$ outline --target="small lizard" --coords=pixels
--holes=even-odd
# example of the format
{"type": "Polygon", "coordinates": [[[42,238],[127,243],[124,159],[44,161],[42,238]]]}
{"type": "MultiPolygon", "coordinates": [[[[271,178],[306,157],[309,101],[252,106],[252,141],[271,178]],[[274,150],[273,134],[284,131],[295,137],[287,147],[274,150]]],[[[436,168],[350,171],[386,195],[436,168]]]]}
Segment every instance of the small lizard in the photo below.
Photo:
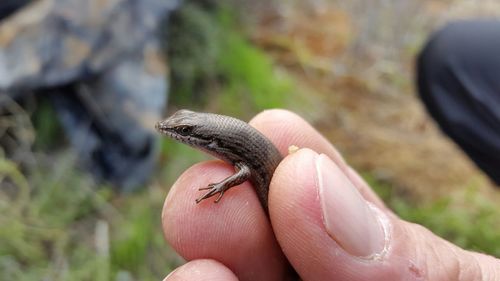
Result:
{"type": "Polygon", "coordinates": [[[155,129],[162,134],[201,150],[229,163],[235,167],[236,173],[217,183],[211,183],[199,189],[209,191],[195,201],[198,203],[219,193],[215,203],[220,201],[225,191],[248,180],[252,183],[263,208],[268,216],[268,199],[269,185],[274,171],[283,158],[277,148],[264,135],[248,124],[238,119],[227,116],[209,113],[202,113],[185,110],[179,110],[167,119],[156,124],[155,129]]]}

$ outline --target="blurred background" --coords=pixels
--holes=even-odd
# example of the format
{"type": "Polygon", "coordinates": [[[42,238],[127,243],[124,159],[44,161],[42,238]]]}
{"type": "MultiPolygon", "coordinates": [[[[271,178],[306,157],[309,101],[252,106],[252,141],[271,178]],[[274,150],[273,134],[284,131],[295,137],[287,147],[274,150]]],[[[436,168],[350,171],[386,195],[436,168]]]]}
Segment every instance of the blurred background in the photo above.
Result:
{"type": "Polygon", "coordinates": [[[183,262],[163,240],[160,217],[163,201],[172,183],[189,166],[209,157],[190,148],[159,137],[153,130],[155,122],[181,108],[227,114],[247,120],[266,108],[287,108],[300,114],[325,135],[394,211],[404,219],[421,224],[459,246],[500,257],[500,191],[454,143],[441,133],[417,97],[415,87],[415,58],[432,32],[453,20],[471,18],[500,18],[500,1],[449,0],[445,1],[413,0],[202,1],[144,0],[7,0],[0,7],[0,280],[160,280],[183,262]]]}

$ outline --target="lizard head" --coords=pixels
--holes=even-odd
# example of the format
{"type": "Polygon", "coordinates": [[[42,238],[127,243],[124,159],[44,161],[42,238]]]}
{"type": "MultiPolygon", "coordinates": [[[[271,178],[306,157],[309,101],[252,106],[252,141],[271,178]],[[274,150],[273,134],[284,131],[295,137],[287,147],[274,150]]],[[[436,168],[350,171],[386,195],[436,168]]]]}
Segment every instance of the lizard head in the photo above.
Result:
{"type": "Polygon", "coordinates": [[[213,140],[212,136],[207,131],[207,119],[203,113],[199,113],[187,110],[179,110],[165,120],[156,123],[155,128],[158,132],[169,137],[186,144],[197,147],[207,147],[213,140]]]}

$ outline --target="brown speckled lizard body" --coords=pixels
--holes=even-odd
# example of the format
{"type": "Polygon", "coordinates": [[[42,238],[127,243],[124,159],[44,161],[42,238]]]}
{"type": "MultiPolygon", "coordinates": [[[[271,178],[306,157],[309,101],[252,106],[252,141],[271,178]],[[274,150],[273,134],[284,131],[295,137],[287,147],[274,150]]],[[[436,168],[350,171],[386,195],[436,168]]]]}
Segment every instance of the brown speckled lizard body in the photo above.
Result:
{"type": "Polygon", "coordinates": [[[187,110],[179,110],[170,117],[156,124],[156,129],[162,134],[206,152],[233,165],[236,173],[217,183],[212,183],[200,189],[209,191],[195,201],[198,203],[203,200],[219,194],[215,202],[221,199],[225,191],[248,180],[251,182],[267,215],[268,213],[268,196],[269,186],[273,173],[283,157],[274,145],[261,133],[243,121],[232,117],[216,114],[195,112],[187,110]]]}

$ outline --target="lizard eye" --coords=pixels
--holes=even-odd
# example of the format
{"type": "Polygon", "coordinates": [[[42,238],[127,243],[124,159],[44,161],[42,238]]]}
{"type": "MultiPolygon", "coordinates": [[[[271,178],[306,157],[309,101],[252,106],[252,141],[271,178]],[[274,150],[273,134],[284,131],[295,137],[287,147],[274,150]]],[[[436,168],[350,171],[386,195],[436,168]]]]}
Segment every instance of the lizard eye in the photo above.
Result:
{"type": "Polygon", "coordinates": [[[176,131],[180,134],[185,136],[189,134],[192,130],[192,127],[190,126],[180,126],[176,128],[176,131]]]}

